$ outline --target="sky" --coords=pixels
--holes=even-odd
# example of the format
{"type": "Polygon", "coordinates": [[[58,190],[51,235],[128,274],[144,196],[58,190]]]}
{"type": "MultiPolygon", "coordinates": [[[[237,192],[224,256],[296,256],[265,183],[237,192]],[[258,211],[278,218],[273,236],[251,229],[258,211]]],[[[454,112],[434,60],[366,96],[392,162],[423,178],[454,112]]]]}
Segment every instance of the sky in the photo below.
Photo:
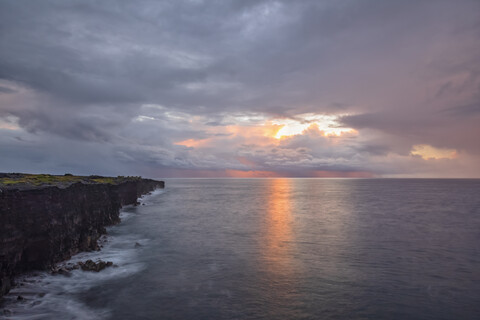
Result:
{"type": "Polygon", "coordinates": [[[0,172],[21,172],[63,174],[141,175],[148,177],[387,177],[480,178],[480,0],[335,1],[203,0],[141,1],[0,0],[0,172]]]}

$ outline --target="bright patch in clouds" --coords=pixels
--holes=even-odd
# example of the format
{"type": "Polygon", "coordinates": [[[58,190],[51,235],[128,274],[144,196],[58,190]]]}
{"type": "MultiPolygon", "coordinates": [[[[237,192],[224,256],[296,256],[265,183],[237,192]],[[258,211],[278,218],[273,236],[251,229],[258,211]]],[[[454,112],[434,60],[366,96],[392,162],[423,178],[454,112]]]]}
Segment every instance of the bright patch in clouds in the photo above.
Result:
{"type": "Polygon", "coordinates": [[[426,160],[431,159],[452,159],[456,158],[458,152],[454,149],[438,148],[428,145],[414,145],[411,152],[412,155],[416,155],[421,157],[426,160]]]}
{"type": "Polygon", "coordinates": [[[305,114],[297,116],[297,119],[283,119],[273,120],[272,123],[277,125],[281,125],[283,127],[276,133],[275,138],[280,139],[283,137],[301,134],[306,130],[314,126],[326,136],[339,136],[345,133],[352,133],[356,131],[350,128],[341,127],[337,120],[341,115],[331,116],[333,115],[325,115],[305,114]]]}
{"type": "Polygon", "coordinates": [[[132,120],[135,122],[141,122],[149,120],[155,120],[155,118],[148,116],[140,115],[136,117],[132,120]]]}
{"type": "Polygon", "coordinates": [[[200,147],[206,142],[205,139],[196,140],[194,139],[189,139],[181,141],[175,143],[176,145],[180,145],[192,148],[199,147],[200,147]]]}
{"type": "Polygon", "coordinates": [[[8,116],[4,118],[0,118],[0,129],[13,130],[19,130],[20,128],[18,124],[18,118],[13,116],[8,116]]]}
{"type": "MultiPolygon", "coordinates": [[[[342,136],[347,133],[352,134],[359,134],[353,128],[341,127],[337,120],[339,116],[310,114],[303,114],[299,115],[294,118],[272,119],[264,115],[254,114],[237,114],[224,117],[229,120],[221,121],[226,125],[206,126],[201,123],[206,121],[202,118],[196,119],[191,117],[180,120],[187,121],[198,129],[203,131],[208,136],[200,138],[192,136],[176,142],[174,144],[194,148],[211,147],[217,145],[220,140],[237,139],[241,139],[241,143],[262,146],[274,145],[278,144],[280,139],[292,136],[305,134],[307,130],[315,130],[325,137],[337,137],[342,136]]],[[[137,121],[143,121],[151,118],[144,116],[137,121]]]]}

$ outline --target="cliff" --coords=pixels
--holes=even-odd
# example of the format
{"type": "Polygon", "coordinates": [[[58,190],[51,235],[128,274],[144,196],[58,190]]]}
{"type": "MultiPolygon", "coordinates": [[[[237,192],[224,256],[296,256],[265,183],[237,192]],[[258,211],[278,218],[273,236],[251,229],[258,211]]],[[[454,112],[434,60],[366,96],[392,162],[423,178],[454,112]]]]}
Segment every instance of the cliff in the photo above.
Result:
{"type": "Polygon", "coordinates": [[[97,239],[106,232],[105,227],[119,222],[119,210],[123,205],[136,204],[138,197],[155,189],[164,187],[164,182],[136,177],[121,177],[115,178],[94,176],[84,177],[67,175],[63,176],[8,174],[0,174],[0,297],[10,290],[14,276],[29,270],[48,268],[60,261],[70,258],[74,253],[98,249],[97,239]]]}

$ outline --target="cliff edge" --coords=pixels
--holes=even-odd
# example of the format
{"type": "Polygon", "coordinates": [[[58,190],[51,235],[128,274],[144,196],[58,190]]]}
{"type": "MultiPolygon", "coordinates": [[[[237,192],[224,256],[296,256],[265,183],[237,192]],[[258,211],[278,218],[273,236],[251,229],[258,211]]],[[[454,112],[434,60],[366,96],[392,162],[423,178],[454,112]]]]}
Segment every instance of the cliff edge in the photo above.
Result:
{"type": "Polygon", "coordinates": [[[101,235],[106,233],[105,227],[120,222],[119,211],[123,205],[136,204],[138,197],[158,188],[164,188],[164,182],[136,177],[127,177],[75,176],[67,174],[63,176],[0,173],[0,297],[7,293],[13,283],[14,276],[26,271],[51,267],[56,263],[69,258],[78,252],[98,249],[97,241],[101,235]]]}

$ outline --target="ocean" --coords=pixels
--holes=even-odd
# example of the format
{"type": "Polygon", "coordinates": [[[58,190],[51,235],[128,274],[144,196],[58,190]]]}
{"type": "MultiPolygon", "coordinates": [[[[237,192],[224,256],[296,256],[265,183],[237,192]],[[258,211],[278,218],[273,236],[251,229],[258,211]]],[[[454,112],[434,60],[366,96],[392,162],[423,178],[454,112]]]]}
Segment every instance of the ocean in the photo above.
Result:
{"type": "Polygon", "coordinates": [[[19,285],[6,297],[0,308],[5,319],[446,319],[480,319],[480,180],[434,179],[167,179],[165,189],[143,197],[139,206],[122,208],[122,223],[109,227],[100,252],[81,253],[73,258],[72,262],[101,258],[117,265],[97,273],[75,270],[68,276],[38,272],[19,278],[19,285]],[[17,302],[19,294],[26,299],[17,302]]]}

